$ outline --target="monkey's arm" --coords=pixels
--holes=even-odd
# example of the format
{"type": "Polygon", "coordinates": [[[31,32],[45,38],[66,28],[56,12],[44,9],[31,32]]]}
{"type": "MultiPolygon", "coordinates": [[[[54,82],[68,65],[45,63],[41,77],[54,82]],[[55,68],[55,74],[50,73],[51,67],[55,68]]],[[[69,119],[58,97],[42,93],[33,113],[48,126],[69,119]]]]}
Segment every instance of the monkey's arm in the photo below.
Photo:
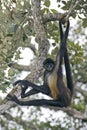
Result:
{"type": "MultiPolygon", "coordinates": [[[[65,49],[64,58],[65,68],[66,72],[67,86],[69,89],[71,93],[71,97],[73,94],[73,89],[74,89],[72,77],[70,65],[69,60],[69,58],[67,50],[67,41],[66,43],[67,39],[68,36],[70,23],[68,19],[66,30],[63,38],[63,39],[61,47],[63,46],[65,49]]],[[[62,39],[61,38],[61,40],[62,40],[62,39]]]]}
{"type": "Polygon", "coordinates": [[[15,85],[20,84],[22,90],[21,93],[21,97],[24,98],[26,97],[40,92],[44,94],[49,95],[50,94],[50,90],[47,85],[44,84],[39,86],[40,85],[37,85],[29,81],[25,80],[19,80],[13,83],[14,87],[15,85]],[[25,91],[27,90],[29,86],[33,88],[27,92],[25,91]],[[26,93],[25,94],[25,92],[26,92],[26,93]]]}

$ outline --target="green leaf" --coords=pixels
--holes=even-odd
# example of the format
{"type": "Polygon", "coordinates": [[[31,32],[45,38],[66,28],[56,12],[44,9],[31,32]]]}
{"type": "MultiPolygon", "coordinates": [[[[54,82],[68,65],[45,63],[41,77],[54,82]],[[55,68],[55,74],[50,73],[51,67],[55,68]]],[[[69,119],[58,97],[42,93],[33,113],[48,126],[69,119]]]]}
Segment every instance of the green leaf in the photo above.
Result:
{"type": "Polygon", "coordinates": [[[9,33],[8,32],[7,37],[12,37],[14,35],[9,33]]]}
{"type": "Polygon", "coordinates": [[[23,36],[23,40],[24,42],[27,38],[27,36],[24,32],[23,36]]]}
{"type": "Polygon", "coordinates": [[[0,62],[3,61],[3,57],[1,55],[0,58],[0,62]]]}
{"type": "Polygon", "coordinates": [[[55,47],[56,45],[55,41],[54,43],[51,44],[55,47]]]}
{"type": "Polygon", "coordinates": [[[84,28],[87,27],[87,19],[86,17],[83,21],[83,26],[84,28]]]}
{"type": "Polygon", "coordinates": [[[55,14],[56,12],[57,14],[57,10],[53,9],[50,10],[55,14]]]}
{"type": "Polygon", "coordinates": [[[10,76],[14,76],[15,71],[13,70],[15,69],[9,69],[8,72],[9,77],[10,76]]]}
{"type": "Polygon", "coordinates": [[[49,0],[45,0],[45,1],[44,5],[48,7],[50,6],[50,1],[49,0]]]}
{"type": "Polygon", "coordinates": [[[66,5],[66,1],[62,1],[63,4],[66,5]]]}

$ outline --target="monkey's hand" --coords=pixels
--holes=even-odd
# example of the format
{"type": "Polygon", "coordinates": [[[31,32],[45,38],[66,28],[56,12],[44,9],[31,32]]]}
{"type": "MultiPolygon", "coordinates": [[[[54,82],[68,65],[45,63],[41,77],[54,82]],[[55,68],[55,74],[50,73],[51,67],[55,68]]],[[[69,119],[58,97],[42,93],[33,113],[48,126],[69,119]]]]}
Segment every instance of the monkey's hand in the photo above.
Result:
{"type": "Polygon", "coordinates": [[[12,84],[14,85],[12,86],[17,86],[15,85],[20,84],[22,87],[22,85],[28,87],[29,85],[29,81],[25,80],[18,80],[12,84]]]}
{"type": "Polygon", "coordinates": [[[14,86],[18,85],[16,84],[21,84],[21,81],[23,80],[18,80],[14,82],[13,85],[14,86]]]}
{"type": "Polygon", "coordinates": [[[14,86],[18,84],[20,84],[22,86],[23,85],[25,87],[31,86],[32,83],[27,80],[17,80],[17,81],[13,83],[13,87],[14,86]]]}
{"type": "Polygon", "coordinates": [[[29,81],[25,80],[18,80],[12,84],[14,85],[12,86],[16,86],[18,83],[20,85],[23,92],[25,92],[27,89],[29,85],[29,81]]]}
{"type": "Polygon", "coordinates": [[[14,94],[13,96],[9,94],[8,93],[7,98],[8,100],[13,101],[20,105],[20,101],[14,94]]]}

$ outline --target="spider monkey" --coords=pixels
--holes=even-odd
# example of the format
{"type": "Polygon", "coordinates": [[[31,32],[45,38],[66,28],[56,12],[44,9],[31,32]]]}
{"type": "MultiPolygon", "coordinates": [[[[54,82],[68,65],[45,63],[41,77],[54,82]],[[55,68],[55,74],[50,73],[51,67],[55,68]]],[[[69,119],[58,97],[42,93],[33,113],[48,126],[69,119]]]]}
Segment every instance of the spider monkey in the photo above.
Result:
{"type": "Polygon", "coordinates": [[[67,26],[64,34],[62,27],[62,23],[60,22],[59,21],[60,37],[60,48],[56,57],[56,61],[54,62],[51,58],[47,58],[43,63],[43,67],[45,68],[44,77],[44,81],[43,85],[37,85],[29,81],[25,80],[20,80],[16,81],[13,85],[15,85],[19,83],[21,87],[22,91],[21,92],[21,97],[24,98],[26,97],[40,92],[51,97],[52,98],[51,100],[43,99],[38,99],[26,101],[21,101],[14,95],[8,95],[8,99],[13,101],[20,105],[25,106],[25,105],[30,106],[41,106],[45,105],[59,107],[66,107],[70,105],[73,93],[73,85],[71,71],[68,55],[67,50],[67,39],[69,31],[69,28],[70,24],[68,20],[67,25],[67,26]],[[62,62],[64,58],[65,69],[66,71],[67,86],[64,84],[62,70],[62,62]],[[26,89],[30,86],[33,88],[27,92],[26,93],[26,89]]]}

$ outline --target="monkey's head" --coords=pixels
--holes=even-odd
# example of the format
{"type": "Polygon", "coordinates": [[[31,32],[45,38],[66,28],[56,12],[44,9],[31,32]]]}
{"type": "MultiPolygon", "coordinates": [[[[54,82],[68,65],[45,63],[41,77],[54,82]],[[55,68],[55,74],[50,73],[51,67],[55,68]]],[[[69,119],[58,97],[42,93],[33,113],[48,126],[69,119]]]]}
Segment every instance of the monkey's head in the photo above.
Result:
{"type": "Polygon", "coordinates": [[[54,67],[55,67],[55,63],[51,58],[47,58],[45,61],[44,59],[43,66],[44,67],[46,71],[50,72],[53,71],[54,67]]]}

